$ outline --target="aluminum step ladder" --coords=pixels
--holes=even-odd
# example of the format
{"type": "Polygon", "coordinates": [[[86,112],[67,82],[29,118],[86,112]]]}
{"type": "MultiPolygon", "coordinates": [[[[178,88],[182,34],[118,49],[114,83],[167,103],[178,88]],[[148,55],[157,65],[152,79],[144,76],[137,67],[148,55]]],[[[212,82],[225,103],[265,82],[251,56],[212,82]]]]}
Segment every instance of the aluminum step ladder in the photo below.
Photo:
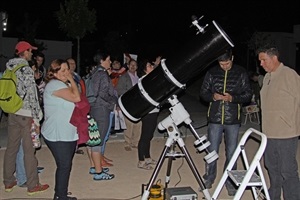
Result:
{"type": "Polygon", "coordinates": [[[270,200],[270,198],[260,162],[265,150],[267,142],[267,138],[266,135],[252,128],[248,128],[243,135],[228,165],[223,174],[221,179],[212,196],[212,200],[216,200],[225,184],[227,179],[231,179],[235,183],[238,188],[233,200],[240,200],[245,190],[251,187],[252,192],[254,199],[263,199],[270,200]],[[256,142],[260,142],[257,151],[254,155],[253,158],[248,156],[246,153],[246,144],[249,140],[250,138],[256,142]],[[243,165],[243,169],[239,169],[239,164],[236,170],[231,170],[239,158],[241,158],[243,165]],[[250,159],[252,158],[252,162],[250,159]]]}

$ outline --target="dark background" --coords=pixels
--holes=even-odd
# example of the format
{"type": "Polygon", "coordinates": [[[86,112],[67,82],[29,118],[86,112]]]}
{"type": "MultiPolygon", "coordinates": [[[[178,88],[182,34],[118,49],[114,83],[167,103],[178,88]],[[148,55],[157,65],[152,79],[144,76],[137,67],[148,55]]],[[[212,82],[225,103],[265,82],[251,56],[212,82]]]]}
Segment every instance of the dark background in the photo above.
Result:
{"type": "MultiPolygon", "coordinates": [[[[143,57],[153,57],[157,55],[166,55],[170,52],[174,51],[187,41],[196,33],[195,27],[191,27],[191,16],[195,15],[199,17],[204,16],[200,21],[200,25],[210,24],[212,20],[218,22],[235,44],[235,57],[241,64],[245,64],[245,55],[247,51],[247,43],[254,32],[293,32],[293,25],[300,24],[300,14],[299,7],[296,6],[296,1],[252,1],[248,0],[244,1],[218,1],[214,0],[204,1],[177,1],[173,0],[159,1],[154,1],[146,0],[142,1],[110,0],[89,0],[89,7],[95,9],[97,13],[97,31],[91,34],[86,35],[81,41],[81,54],[83,62],[88,61],[92,56],[96,49],[103,48],[105,38],[109,32],[113,31],[119,34],[122,39],[128,44],[128,52],[136,54],[143,57]]],[[[17,29],[24,23],[25,15],[27,12],[29,21],[39,21],[36,38],[37,39],[68,41],[72,40],[74,43],[74,52],[73,56],[76,56],[76,41],[66,37],[66,34],[59,29],[57,20],[54,16],[54,12],[59,10],[59,4],[65,1],[57,0],[6,1],[6,0],[0,2],[0,10],[9,14],[7,32],[2,33],[4,37],[14,37],[23,38],[22,33],[17,29]]]]}

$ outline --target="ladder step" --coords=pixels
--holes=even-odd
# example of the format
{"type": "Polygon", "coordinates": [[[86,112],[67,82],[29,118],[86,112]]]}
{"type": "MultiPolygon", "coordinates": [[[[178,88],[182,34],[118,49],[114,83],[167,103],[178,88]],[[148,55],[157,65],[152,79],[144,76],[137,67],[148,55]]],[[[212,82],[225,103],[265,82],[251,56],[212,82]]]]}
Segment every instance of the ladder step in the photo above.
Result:
{"type": "MultiPolygon", "coordinates": [[[[231,170],[233,171],[228,171],[228,175],[233,181],[238,187],[242,182],[247,172],[247,170],[231,170]]],[[[260,177],[254,172],[251,177],[249,183],[247,183],[247,186],[262,186],[262,182],[260,177]]]]}

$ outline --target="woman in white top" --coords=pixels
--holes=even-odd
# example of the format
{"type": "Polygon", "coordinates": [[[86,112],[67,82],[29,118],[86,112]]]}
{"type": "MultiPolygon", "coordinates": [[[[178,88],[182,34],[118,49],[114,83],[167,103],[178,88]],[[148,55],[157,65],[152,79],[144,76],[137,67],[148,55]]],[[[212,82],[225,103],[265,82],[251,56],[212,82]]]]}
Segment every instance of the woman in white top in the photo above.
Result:
{"type": "Polygon", "coordinates": [[[47,74],[47,82],[43,96],[44,100],[44,105],[45,119],[43,123],[41,131],[44,138],[44,140],[54,157],[57,167],[55,175],[55,190],[54,199],[75,200],[78,198],[67,196],[69,181],[73,158],[77,144],[78,136],[76,127],[70,123],[71,116],[75,107],[75,103],[80,101],[80,94],[78,88],[68,67],[68,64],[65,60],[57,59],[52,61],[47,74]]]}

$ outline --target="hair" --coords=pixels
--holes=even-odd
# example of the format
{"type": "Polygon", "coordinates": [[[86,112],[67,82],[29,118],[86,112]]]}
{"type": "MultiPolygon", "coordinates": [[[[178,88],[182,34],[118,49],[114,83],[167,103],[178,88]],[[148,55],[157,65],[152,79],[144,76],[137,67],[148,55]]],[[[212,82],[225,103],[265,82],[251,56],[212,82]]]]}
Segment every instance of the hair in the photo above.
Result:
{"type": "Polygon", "coordinates": [[[44,53],[40,52],[42,51],[38,51],[34,54],[34,58],[38,57],[36,56],[43,58],[43,62],[42,65],[44,65],[45,61],[45,57],[44,53]]]}
{"type": "Polygon", "coordinates": [[[227,49],[224,54],[220,55],[222,56],[219,56],[217,60],[220,62],[221,61],[227,61],[232,59],[232,57],[233,53],[232,55],[232,49],[227,49]]]}
{"type": "Polygon", "coordinates": [[[31,68],[33,67],[31,66],[35,66],[36,68],[35,72],[36,71],[39,71],[37,63],[38,62],[34,59],[30,60],[29,59],[28,63],[31,68]]]}
{"type": "Polygon", "coordinates": [[[276,46],[267,44],[267,45],[261,47],[256,50],[256,54],[258,55],[260,53],[265,53],[270,56],[272,57],[273,56],[277,56],[277,57],[279,61],[280,54],[278,48],[276,46]]]}
{"type": "Polygon", "coordinates": [[[147,63],[148,63],[152,64],[151,63],[148,59],[144,59],[138,64],[139,66],[139,67],[137,71],[138,76],[141,77],[146,74],[147,67],[147,63]]]}
{"type": "Polygon", "coordinates": [[[65,60],[61,59],[56,59],[52,61],[49,68],[48,69],[46,77],[46,82],[48,82],[53,79],[56,79],[56,76],[55,78],[54,73],[57,73],[61,68],[61,64],[65,63],[67,64],[69,63],[65,60]]]}
{"type": "Polygon", "coordinates": [[[96,65],[99,65],[102,59],[103,61],[106,60],[107,57],[110,56],[108,53],[100,51],[101,50],[97,50],[93,58],[94,61],[96,65]]]}

